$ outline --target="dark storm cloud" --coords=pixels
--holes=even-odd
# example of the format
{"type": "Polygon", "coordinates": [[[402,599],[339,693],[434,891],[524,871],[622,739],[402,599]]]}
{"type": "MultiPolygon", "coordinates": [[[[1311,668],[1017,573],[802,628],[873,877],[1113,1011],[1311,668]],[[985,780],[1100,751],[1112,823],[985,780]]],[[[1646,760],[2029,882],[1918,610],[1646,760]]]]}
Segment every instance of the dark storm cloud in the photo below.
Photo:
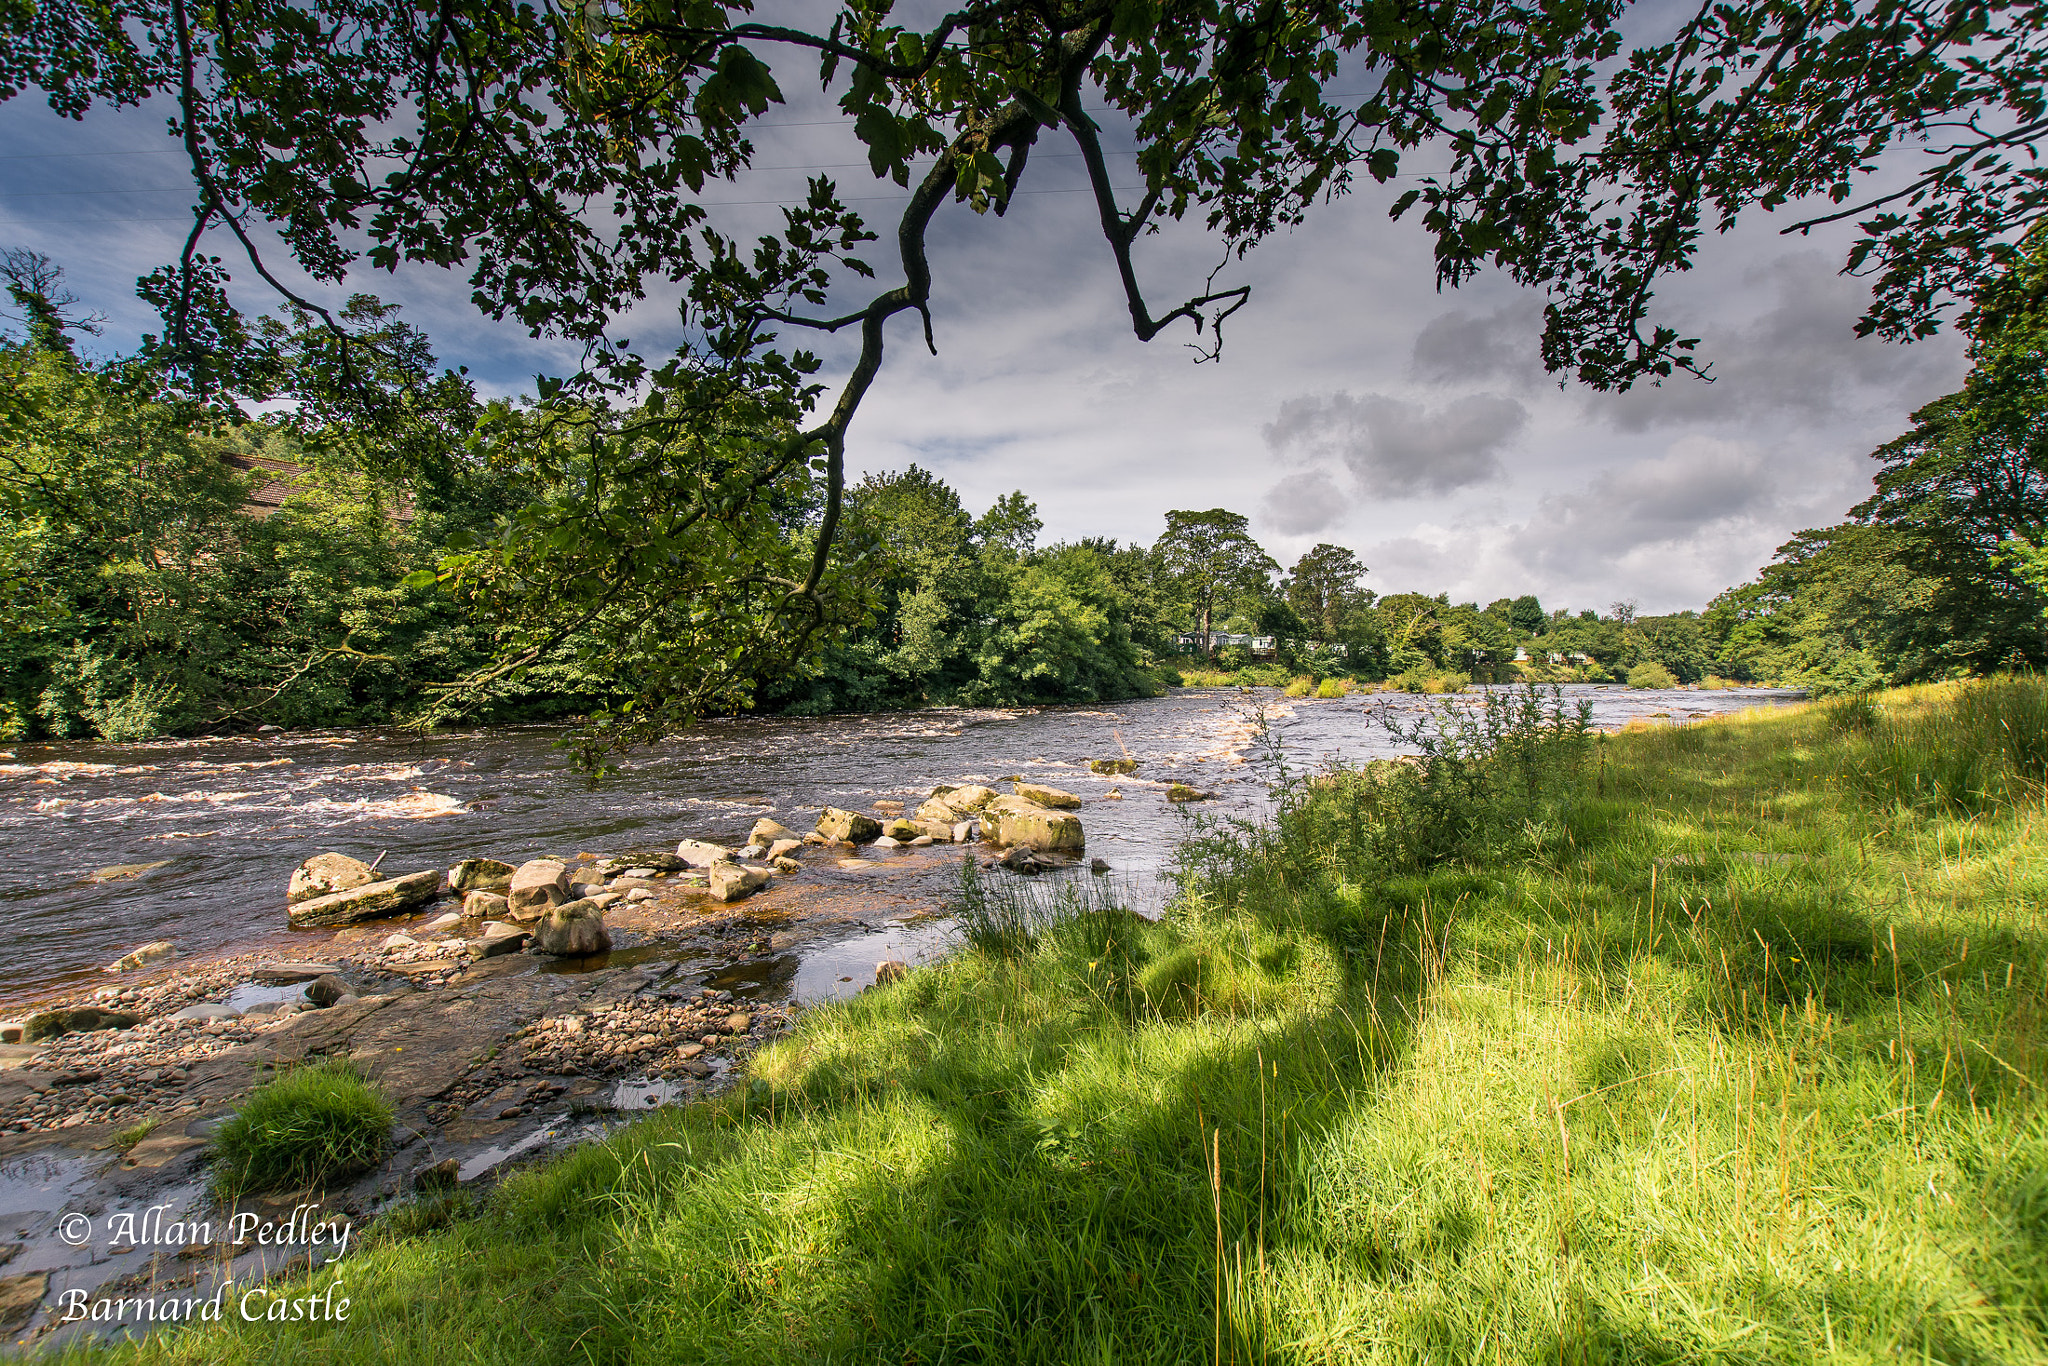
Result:
{"type": "Polygon", "coordinates": [[[1307,395],[1283,402],[1276,419],[1261,430],[1266,442],[1276,455],[1299,462],[1335,458],[1349,469],[1363,493],[1381,498],[1446,494],[1497,478],[1503,472],[1496,452],[1523,428],[1528,414],[1519,401],[1495,394],[1467,395],[1434,409],[1372,392],[1356,396],[1342,391],[1325,395],[1307,395]]]}
{"type": "Polygon", "coordinates": [[[1412,376],[1431,383],[1467,383],[1506,380],[1520,385],[1544,380],[1538,344],[1543,325],[1541,302],[1532,299],[1518,301],[1488,313],[1474,313],[1457,308],[1432,319],[1417,336],[1409,365],[1412,376]]]}
{"type": "Polygon", "coordinates": [[[1746,292],[1765,292],[1773,302],[1747,326],[1717,335],[1704,328],[1699,352],[1715,379],[1712,383],[1677,375],[1658,386],[1642,385],[1626,393],[1590,396],[1587,409],[1625,431],[1708,422],[1723,425],[1769,419],[1815,424],[1868,409],[1874,399],[1890,403],[1907,394],[1909,408],[1932,398],[1953,382],[1960,344],[1951,335],[1906,346],[1856,336],[1853,326],[1870,299],[1867,284],[1840,275],[1836,265],[1816,251],[1788,254],[1746,274],[1746,292]]]}
{"type": "Polygon", "coordinates": [[[1698,544],[1782,512],[1787,481],[1800,482],[1797,471],[1777,470],[1750,445],[1690,436],[1675,443],[1666,455],[1599,474],[1578,492],[1546,495],[1538,501],[1534,516],[1512,536],[1512,551],[1523,563],[1546,570],[1578,573],[1649,547],[1698,544]]]}

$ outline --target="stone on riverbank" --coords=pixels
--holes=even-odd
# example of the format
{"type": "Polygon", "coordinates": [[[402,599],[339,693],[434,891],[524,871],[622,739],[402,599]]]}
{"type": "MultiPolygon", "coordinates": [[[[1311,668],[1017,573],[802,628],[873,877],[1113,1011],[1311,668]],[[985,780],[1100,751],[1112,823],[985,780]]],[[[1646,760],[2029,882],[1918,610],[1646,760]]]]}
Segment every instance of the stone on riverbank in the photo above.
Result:
{"type": "Polygon", "coordinates": [[[377,879],[371,866],[346,855],[331,852],[314,855],[303,862],[291,873],[286,902],[293,904],[324,897],[372,883],[377,879]]]}
{"type": "Polygon", "coordinates": [[[536,928],[532,948],[536,952],[564,957],[584,957],[608,951],[612,943],[603,923],[603,907],[586,898],[553,907],[543,917],[536,928]]]}
{"type": "Polygon", "coordinates": [[[772,862],[803,848],[803,844],[800,838],[780,838],[771,843],[766,852],[766,857],[772,862]]]}
{"type": "Polygon", "coordinates": [[[928,837],[935,842],[954,842],[954,826],[948,822],[924,818],[919,818],[911,823],[918,836],[928,837]]]}
{"type": "Polygon", "coordinates": [[[449,871],[448,882],[454,890],[464,892],[481,891],[506,893],[517,869],[510,865],[494,859],[478,858],[462,861],[449,871]]]}
{"type": "Polygon", "coordinates": [[[333,974],[325,974],[306,986],[306,996],[315,1005],[323,1008],[331,1005],[350,993],[351,989],[343,979],[333,974]]]}
{"type": "Polygon", "coordinates": [[[921,833],[917,825],[909,820],[898,817],[884,822],[882,826],[882,835],[906,843],[921,833]]]}
{"type": "Polygon", "coordinates": [[[872,818],[863,814],[839,808],[827,807],[822,811],[816,826],[816,832],[828,841],[839,842],[864,843],[876,839],[883,833],[881,825],[872,818]]]}
{"type": "Polygon", "coordinates": [[[250,979],[258,984],[271,985],[289,985],[312,981],[324,975],[340,973],[341,969],[338,965],[312,962],[280,962],[261,965],[250,972],[250,979]]]}
{"type": "Polygon", "coordinates": [[[132,1014],[107,1011],[90,1006],[46,1011],[29,1016],[23,1023],[22,1040],[26,1043],[36,1043],[74,1032],[89,1032],[107,1029],[127,1029],[140,1022],[140,1017],[132,1014]]]}
{"type": "Polygon", "coordinates": [[[800,834],[770,818],[765,817],[756,821],[750,833],[749,843],[772,845],[785,840],[801,840],[800,834]]]}
{"type": "Polygon", "coordinates": [[[1046,808],[1019,796],[999,797],[984,812],[994,844],[1015,847],[1020,846],[1034,850],[1076,852],[1085,847],[1083,828],[1078,818],[1065,812],[1046,808]]]}
{"type": "Polygon", "coordinates": [[[510,913],[515,919],[528,920],[543,914],[546,910],[569,900],[566,865],[559,860],[537,859],[523,864],[512,873],[506,893],[510,913]]]}
{"type": "Polygon", "coordinates": [[[715,866],[709,870],[709,890],[719,901],[728,903],[736,901],[767,885],[771,877],[767,871],[757,867],[744,867],[734,862],[715,866]]]}
{"type": "Polygon", "coordinates": [[[690,867],[698,869],[707,869],[732,861],[731,851],[724,846],[710,842],[691,839],[680,842],[675,853],[690,867]]]}
{"type": "Polygon", "coordinates": [[[498,893],[485,891],[471,891],[465,897],[461,915],[454,918],[491,919],[504,918],[511,914],[510,904],[507,897],[498,893]]]}
{"type": "Polygon", "coordinates": [[[399,913],[432,900],[439,890],[441,879],[440,870],[426,870],[407,876],[364,885],[297,903],[288,909],[289,923],[295,927],[330,927],[351,924],[361,920],[399,913]]]}
{"type": "Polygon", "coordinates": [[[1020,781],[1014,784],[1015,794],[1044,807],[1058,809],[1078,809],[1082,804],[1082,799],[1076,794],[1040,784],[1020,781]]]}
{"type": "Polygon", "coordinates": [[[1169,803],[1182,803],[1213,800],[1215,794],[1199,790],[1185,784],[1173,783],[1167,787],[1165,798],[1169,803]]]}
{"type": "Polygon", "coordinates": [[[485,959],[515,952],[523,948],[532,937],[531,929],[519,925],[496,921],[483,924],[481,938],[470,942],[471,951],[477,959],[485,959]]]}
{"type": "Polygon", "coordinates": [[[1119,776],[1133,774],[1138,767],[1138,760],[1123,757],[1122,759],[1089,759],[1088,764],[1089,772],[1100,775],[1119,776]]]}

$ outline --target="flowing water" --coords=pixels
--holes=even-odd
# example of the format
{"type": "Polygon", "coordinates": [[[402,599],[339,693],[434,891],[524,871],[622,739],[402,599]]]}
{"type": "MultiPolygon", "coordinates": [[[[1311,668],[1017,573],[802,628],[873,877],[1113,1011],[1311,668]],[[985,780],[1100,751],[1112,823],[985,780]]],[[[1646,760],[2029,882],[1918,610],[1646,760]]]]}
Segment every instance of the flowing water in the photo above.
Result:
{"type": "MultiPolygon", "coordinates": [[[[0,1003],[38,996],[84,979],[145,940],[172,939],[181,955],[279,945],[314,954],[326,935],[285,930],[283,895],[291,868],[311,854],[335,849],[401,874],[481,855],[516,863],[536,856],[660,849],[688,836],[737,843],[763,814],[806,830],[823,804],[865,809],[881,798],[916,804],[935,783],[1020,776],[1078,792],[1091,856],[1107,859],[1140,898],[1168,860],[1187,815],[1163,800],[1163,786],[1176,780],[1218,794],[1203,814],[1256,816],[1264,807],[1274,756],[1296,770],[1402,752],[1377,717],[1412,720],[1443,700],[1384,693],[1329,700],[1285,699],[1274,689],[1181,689],[1166,697],[1092,706],[713,721],[626,759],[621,774],[594,787],[567,768],[554,727],[506,728],[413,738],[367,729],[124,744],[21,745],[0,762],[0,895],[10,911],[11,950],[0,972],[0,1003]],[[1127,755],[1141,762],[1135,775],[1091,775],[1085,761],[1127,755]]],[[[1758,689],[1665,692],[1574,685],[1566,700],[1588,699],[1602,728],[1642,715],[1684,720],[1797,700],[1798,694],[1758,689]]]]}

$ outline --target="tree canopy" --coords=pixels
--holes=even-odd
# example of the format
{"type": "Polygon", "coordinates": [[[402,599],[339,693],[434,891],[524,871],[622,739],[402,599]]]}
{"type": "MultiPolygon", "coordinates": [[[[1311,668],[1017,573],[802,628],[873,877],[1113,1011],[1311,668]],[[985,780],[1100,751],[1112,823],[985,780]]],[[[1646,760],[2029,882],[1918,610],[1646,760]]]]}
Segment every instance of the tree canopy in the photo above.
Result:
{"type": "Polygon", "coordinates": [[[544,384],[532,410],[494,412],[480,432],[494,459],[532,464],[552,493],[441,569],[457,591],[504,599],[506,653],[481,678],[528,666],[579,633],[638,659],[646,724],[734,695],[749,655],[792,657],[860,616],[831,567],[844,509],[845,442],[898,314],[916,314],[931,346],[929,228],[947,203],[1002,217],[1044,138],[1066,140],[1082,160],[1135,336],[1184,328],[1208,358],[1249,290],[1213,276],[1158,301],[1142,280],[1140,248],[1163,221],[1197,221],[1234,257],[1367,178],[1412,181],[1392,207],[1430,238],[1444,285],[1492,266],[1549,296],[1541,354],[1549,369],[1607,388],[1701,368],[1694,342],[1657,318],[1656,285],[1744,214],[1797,206],[1801,226],[1856,220],[1846,265],[1874,281],[1863,329],[1892,337],[1924,336],[2006,267],[2048,193],[2031,160],[2047,128],[2045,6],[1996,0],[1746,0],[1707,7],[1625,48],[1624,32],[1665,27],[1619,0],[1542,5],[1170,5],[1151,0],[987,0],[913,22],[882,0],[827,7],[812,25],[758,21],[742,0],[608,0],[538,7],[506,0],[0,0],[0,99],[37,87],[60,114],[164,99],[196,189],[192,225],[180,254],[141,283],[165,322],[151,349],[189,391],[336,402],[397,432],[425,418],[402,394],[418,383],[374,324],[324,307],[257,244],[268,223],[305,277],[330,286],[407,262],[465,271],[479,311],[588,348],[580,373],[544,384]],[[782,82],[808,62],[878,176],[909,189],[880,269],[860,255],[878,235],[822,173],[776,231],[742,242],[714,222],[713,181],[744,182],[756,164],[748,126],[786,98],[782,82]],[[615,334],[622,315],[662,280],[681,286],[687,338],[671,355],[641,356],[615,334]],[[315,326],[291,346],[245,316],[243,275],[281,293],[315,326]],[[795,502],[816,505],[815,531],[799,556],[764,529],[795,502]],[[857,335],[858,353],[832,387],[811,337],[857,335]],[[665,579],[690,561],[689,610],[665,579]],[[1134,193],[1113,188],[1123,162],[1143,181],[1134,193]],[[652,529],[619,539],[628,513],[652,529]]]}

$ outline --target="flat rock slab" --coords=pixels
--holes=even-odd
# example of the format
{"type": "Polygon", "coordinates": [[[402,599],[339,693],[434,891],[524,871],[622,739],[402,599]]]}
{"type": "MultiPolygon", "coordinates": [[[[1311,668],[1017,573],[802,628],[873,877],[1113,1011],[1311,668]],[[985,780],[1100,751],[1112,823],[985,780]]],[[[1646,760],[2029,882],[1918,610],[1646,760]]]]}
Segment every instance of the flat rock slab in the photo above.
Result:
{"type": "Polygon", "coordinates": [[[288,908],[289,923],[296,927],[328,927],[351,924],[361,920],[400,913],[431,900],[438,892],[442,878],[440,870],[426,870],[398,878],[368,884],[298,902],[288,908]]]}
{"type": "Polygon", "coordinates": [[[125,1168],[152,1170],[167,1166],[207,1146],[208,1139],[176,1133],[146,1137],[129,1149],[123,1160],[125,1168]]]}
{"type": "Polygon", "coordinates": [[[252,980],[258,984],[287,985],[313,981],[321,976],[340,973],[342,969],[340,965],[311,962],[284,962],[261,965],[251,973],[252,980]]]}

